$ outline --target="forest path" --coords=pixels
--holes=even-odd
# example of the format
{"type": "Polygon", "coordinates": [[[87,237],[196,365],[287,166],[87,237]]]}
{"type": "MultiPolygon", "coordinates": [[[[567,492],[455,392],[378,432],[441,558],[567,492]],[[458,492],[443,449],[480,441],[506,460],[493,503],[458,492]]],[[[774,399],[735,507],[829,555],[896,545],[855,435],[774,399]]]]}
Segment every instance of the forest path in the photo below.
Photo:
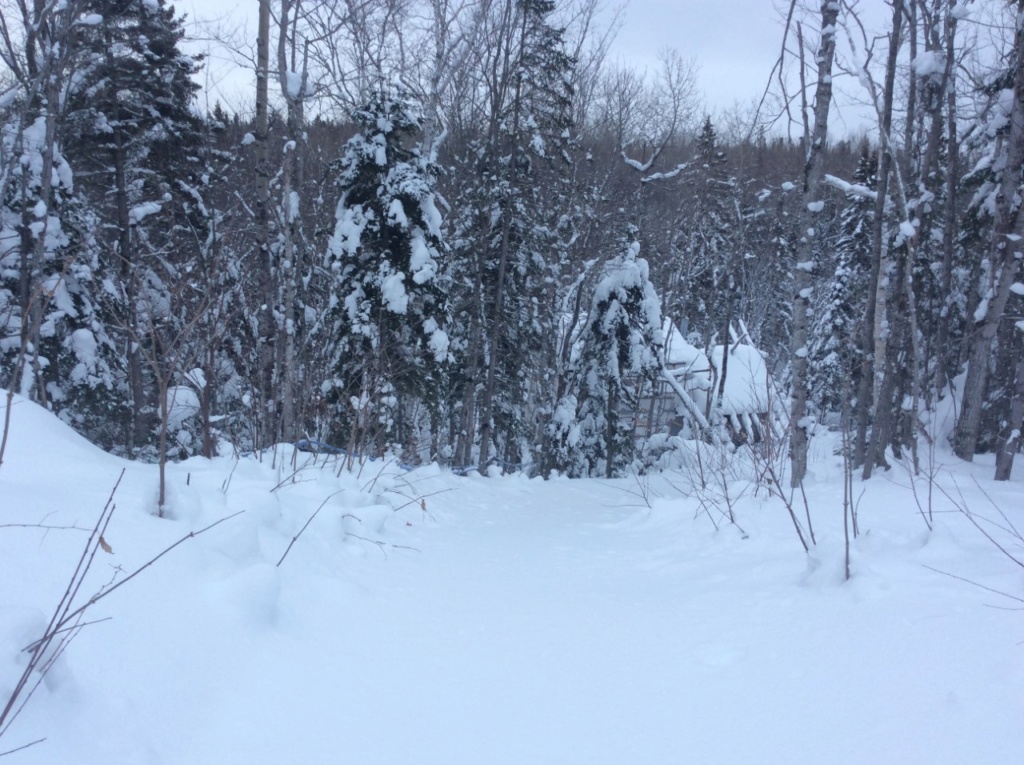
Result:
{"type": "Polygon", "coordinates": [[[252,711],[231,723],[246,725],[247,751],[220,750],[217,735],[198,742],[205,761],[470,765],[563,765],[567,763],[958,762],[977,758],[978,730],[1015,722],[981,717],[991,665],[975,656],[950,676],[928,669],[948,661],[949,643],[935,632],[958,616],[940,596],[912,607],[875,579],[843,588],[829,574],[804,565],[793,533],[772,517],[747,540],[732,527],[716,531],[688,505],[651,514],[627,483],[507,480],[474,479],[428,501],[428,516],[405,532],[402,542],[417,550],[351,545],[360,565],[348,565],[339,588],[320,583],[319,598],[281,619],[294,647],[247,669],[223,705],[252,711]],[[932,742],[908,737],[907,730],[941,721],[947,734],[932,742]],[[867,732],[836,745],[836,729],[867,732]]]}

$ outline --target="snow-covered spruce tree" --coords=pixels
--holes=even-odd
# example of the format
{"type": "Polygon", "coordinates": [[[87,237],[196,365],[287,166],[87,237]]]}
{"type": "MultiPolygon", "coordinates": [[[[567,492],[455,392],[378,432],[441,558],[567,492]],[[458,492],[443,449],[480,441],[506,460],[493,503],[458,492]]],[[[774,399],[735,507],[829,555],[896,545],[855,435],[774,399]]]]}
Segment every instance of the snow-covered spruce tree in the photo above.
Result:
{"type": "Polygon", "coordinates": [[[817,308],[809,339],[809,400],[819,417],[840,411],[844,399],[857,390],[859,366],[856,361],[859,326],[866,310],[868,273],[871,266],[873,203],[870,194],[873,187],[878,156],[864,145],[853,178],[854,183],[846,193],[847,203],[840,213],[839,235],[833,248],[833,275],[821,290],[821,300],[817,308]]]}
{"type": "MultiPolygon", "coordinates": [[[[99,225],[95,215],[76,191],[72,171],[59,146],[56,125],[59,115],[48,113],[25,89],[7,113],[0,138],[5,177],[0,208],[0,386],[19,391],[51,409],[95,443],[109,449],[116,441],[117,352],[104,324],[112,299],[95,236],[99,225]]],[[[50,77],[59,77],[51,68],[50,77]]]]}
{"type": "Polygon", "coordinates": [[[632,241],[623,253],[608,264],[606,274],[595,289],[586,326],[581,336],[579,354],[575,370],[575,423],[568,420],[573,395],[566,397],[557,410],[551,426],[552,446],[565,462],[560,467],[573,477],[588,475],[618,476],[631,464],[635,449],[634,417],[641,388],[651,382],[661,368],[661,315],[659,299],[650,281],[647,261],[638,257],[640,245],[632,241]]]}
{"type": "Polygon", "coordinates": [[[434,409],[441,393],[449,357],[448,301],[442,281],[444,247],[440,215],[435,203],[433,168],[416,146],[422,130],[422,116],[416,103],[384,92],[353,116],[363,130],[348,141],[336,166],[341,196],[337,206],[335,230],[326,255],[333,282],[328,319],[330,375],[322,389],[331,405],[335,424],[332,436],[362,453],[380,453],[391,444],[401,445],[411,459],[418,454],[417,427],[411,416],[417,402],[434,409]]]}
{"type": "MultiPolygon", "coordinates": [[[[621,244],[607,218],[600,214],[605,203],[603,186],[609,167],[592,161],[575,161],[570,175],[555,197],[555,205],[561,212],[557,232],[559,240],[557,248],[558,257],[547,264],[549,273],[542,303],[545,342],[533,375],[535,409],[533,413],[535,427],[533,462],[546,478],[559,464],[564,471],[565,459],[557,453],[557,445],[566,442],[558,432],[561,424],[574,422],[576,406],[575,397],[571,392],[575,341],[585,325],[593,283],[601,276],[602,258],[593,256],[621,244]]],[[[617,169],[617,162],[610,167],[617,169]]]]}
{"type": "Polygon", "coordinates": [[[105,327],[114,298],[110,291],[94,234],[99,225],[95,215],[74,195],[70,171],[58,151],[55,157],[62,171],[50,191],[45,215],[32,213],[32,225],[25,229],[19,209],[28,199],[35,199],[35,209],[41,213],[44,207],[37,197],[40,164],[30,158],[40,156],[34,139],[42,135],[41,124],[39,134],[29,131],[22,138],[22,152],[14,187],[9,186],[0,210],[0,387],[10,387],[46,406],[96,444],[109,449],[117,442],[118,402],[118,352],[105,327]],[[33,263],[32,253],[38,243],[42,256],[33,263]]]}
{"type": "Polygon", "coordinates": [[[735,251],[735,215],[732,198],[734,182],[728,174],[726,154],[718,147],[718,140],[711,118],[707,116],[697,139],[693,159],[682,177],[686,190],[681,219],[683,230],[679,262],[682,271],[676,279],[680,282],[681,302],[672,312],[688,321],[691,329],[700,332],[706,345],[713,335],[722,333],[741,286],[743,261],[735,251]]]}
{"type": "Polygon", "coordinates": [[[453,339],[459,358],[457,384],[459,431],[454,458],[458,466],[468,466],[479,460],[485,464],[493,457],[516,467],[523,461],[523,440],[530,434],[528,412],[533,374],[540,371],[539,360],[546,339],[554,340],[553,333],[544,334],[551,325],[550,305],[543,298],[549,274],[549,258],[558,250],[540,175],[528,151],[513,152],[521,167],[514,171],[506,166],[506,159],[494,156],[486,147],[476,144],[469,150],[479,168],[462,188],[453,239],[453,265],[460,289],[455,308],[457,316],[453,339]],[[498,173],[489,172],[493,162],[498,164],[498,173]],[[535,185],[525,185],[529,177],[535,185]]]}
{"type": "Polygon", "coordinates": [[[48,117],[39,116],[26,126],[20,114],[12,114],[2,128],[0,148],[7,176],[0,201],[0,384],[46,404],[45,372],[51,361],[40,353],[40,332],[69,256],[69,240],[61,218],[67,201],[73,192],[73,177],[53,136],[47,129],[48,117]]]}
{"type": "Polygon", "coordinates": [[[179,50],[184,34],[182,20],[161,0],[86,0],[87,22],[77,26],[73,40],[75,71],[68,88],[63,134],[66,144],[75,143],[74,166],[79,175],[78,189],[101,220],[96,239],[119,301],[117,317],[110,317],[107,332],[119,345],[127,400],[116,405],[129,413],[122,423],[121,449],[133,455],[157,437],[159,403],[164,397],[155,380],[169,380],[174,371],[162,368],[170,357],[165,347],[178,334],[193,310],[207,298],[195,291],[179,290],[172,302],[170,287],[181,279],[181,269],[194,254],[196,239],[179,200],[192,199],[186,188],[203,167],[195,158],[200,139],[200,121],[190,109],[198,88],[192,77],[199,67],[197,59],[179,50]]]}
{"type": "MultiPolygon", "coordinates": [[[[749,326],[756,344],[766,352],[777,370],[789,370],[789,357],[788,340],[792,330],[792,302],[787,299],[786,289],[792,278],[790,264],[794,255],[799,233],[799,196],[797,190],[784,188],[762,202],[765,213],[756,221],[765,254],[756,259],[751,276],[751,283],[766,286],[747,296],[749,326]]],[[[789,371],[782,375],[788,377],[789,371]]]]}
{"type": "Polygon", "coordinates": [[[51,300],[54,279],[68,262],[67,239],[62,226],[62,209],[73,191],[72,173],[61,152],[57,129],[61,118],[62,98],[69,66],[68,40],[79,20],[80,3],[71,2],[59,4],[41,3],[0,8],[3,34],[0,38],[0,57],[5,69],[3,105],[0,109],[0,206],[0,259],[3,263],[0,284],[0,383],[47,405],[47,390],[43,374],[51,362],[40,353],[40,335],[51,300]]]}
{"type": "Polygon", "coordinates": [[[79,198],[72,198],[63,206],[61,231],[63,246],[52,253],[49,271],[43,286],[48,295],[38,339],[40,357],[47,360],[40,379],[45,387],[47,404],[59,417],[92,442],[109,451],[121,442],[119,424],[126,416],[124,381],[120,374],[121,354],[108,328],[117,306],[117,297],[112,291],[108,270],[101,258],[95,234],[99,226],[98,217],[79,198]]]}
{"type": "Polygon", "coordinates": [[[531,401],[535,396],[545,343],[555,341],[553,301],[541,298],[551,284],[561,250],[557,233],[559,189],[570,173],[569,147],[572,124],[571,71],[575,61],[565,52],[564,31],[554,24],[555,4],[549,0],[504,0],[493,4],[485,20],[482,95],[477,107],[486,122],[465,167],[470,170],[465,185],[469,193],[459,197],[473,202],[457,224],[460,246],[454,252],[460,272],[470,275],[464,310],[468,331],[464,341],[466,374],[461,392],[455,461],[460,465],[487,465],[494,458],[515,468],[523,463],[537,435],[531,401]]]}

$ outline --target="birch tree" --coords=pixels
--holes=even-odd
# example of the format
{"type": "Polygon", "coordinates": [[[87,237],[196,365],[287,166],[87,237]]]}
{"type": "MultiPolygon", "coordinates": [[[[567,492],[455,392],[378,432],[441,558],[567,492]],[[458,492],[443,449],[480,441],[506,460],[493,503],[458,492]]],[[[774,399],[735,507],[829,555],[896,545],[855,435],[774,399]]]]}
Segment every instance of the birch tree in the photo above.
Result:
{"type": "Polygon", "coordinates": [[[836,48],[836,35],[840,4],[835,0],[823,0],[820,7],[821,26],[819,47],[815,58],[817,81],[813,103],[813,127],[804,137],[806,156],[804,166],[803,196],[805,210],[801,235],[798,241],[794,271],[793,325],[791,342],[792,356],[791,405],[790,409],[791,431],[791,486],[798,487],[806,475],[809,430],[814,423],[808,412],[808,331],[812,312],[811,307],[816,251],[819,246],[815,220],[824,208],[823,191],[823,155],[826,149],[828,121],[832,97],[832,74],[836,48]]]}

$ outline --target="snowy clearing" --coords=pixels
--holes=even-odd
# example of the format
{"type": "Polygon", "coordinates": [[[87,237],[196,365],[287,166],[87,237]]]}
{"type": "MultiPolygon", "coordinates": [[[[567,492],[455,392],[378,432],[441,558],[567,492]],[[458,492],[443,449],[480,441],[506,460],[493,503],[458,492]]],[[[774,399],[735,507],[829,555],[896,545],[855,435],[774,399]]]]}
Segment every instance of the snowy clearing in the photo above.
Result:
{"type": "MultiPolygon", "coordinates": [[[[123,462],[96,449],[34,404],[16,398],[8,451],[0,475],[0,705],[27,661],[23,648],[37,638],[65,587],[88,533],[82,531],[15,527],[7,524],[92,527],[122,469],[126,470],[105,542],[78,601],[132,571],[186,534],[241,509],[246,512],[183,544],[88,612],[86,620],[111,619],[83,628],[0,742],[0,751],[47,739],[9,757],[11,763],[415,763],[445,765],[573,763],[1012,763],[1024,761],[1024,614],[1013,601],[928,569],[925,565],[1020,597],[1024,575],[940,495],[934,497],[935,531],[927,532],[902,467],[854,488],[863,494],[851,582],[842,581],[841,465],[827,438],[814,442],[808,495],[819,545],[804,556],[782,504],[750,486],[734,507],[745,534],[716,515],[717,531],[695,498],[681,496],[684,476],[619,481],[457,477],[430,467],[407,473],[371,462],[357,478],[302,453],[293,480],[290,449],[262,459],[193,459],[169,467],[171,518],[155,518],[157,467],[123,462]],[[277,567],[290,541],[321,503],[338,490],[277,567]]],[[[1018,529],[1024,528],[1021,480],[993,486],[989,463],[951,468],[974,513],[991,515],[972,473],[1018,529]]]]}

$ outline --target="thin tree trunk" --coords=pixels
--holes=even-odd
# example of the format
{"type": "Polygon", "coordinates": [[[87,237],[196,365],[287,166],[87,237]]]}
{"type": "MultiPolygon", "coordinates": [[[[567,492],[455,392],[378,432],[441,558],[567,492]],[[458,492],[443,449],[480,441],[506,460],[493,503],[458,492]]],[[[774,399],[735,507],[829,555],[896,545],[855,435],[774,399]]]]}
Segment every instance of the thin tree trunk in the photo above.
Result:
{"type": "MultiPolygon", "coordinates": [[[[38,297],[28,299],[28,326],[23,328],[22,343],[28,342],[32,349],[29,359],[32,372],[31,378],[35,401],[47,407],[47,392],[39,357],[39,334],[43,321],[43,314],[49,304],[49,300],[42,289],[46,255],[46,241],[53,197],[51,179],[53,171],[56,137],[57,108],[60,102],[60,80],[52,73],[45,87],[42,113],[45,121],[44,140],[40,173],[39,201],[45,206],[46,213],[43,217],[41,230],[36,232],[31,242],[32,250],[31,275],[29,285],[29,295],[38,297]],[[30,334],[25,337],[26,329],[30,334]]],[[[30,231],[35,216],[34,205],[32,210],[25,209],[23,213],[26,231],[30,231]]],[[[27,396],[28,392],[23,389],[22,393],[27,396]]]]}
{"type": "Polygon", "coordinates": [[[821,42],[817,57],[818,72],[814,104],[814,124],[812,136],[805,136],[806,156],[804,175],[804,195],[805,209],[802,216],[804,230],[797,245],[794,286],[792,350],[792,385],[790,417],[792,453],[791,486],[798,487],[806,475],[809,426],[807,409],[808,387],[807,348],[811,309],[812,276],[818,236],[814,222],[823,205],[822,196],[823,162],[832,94],[832,70],[835,54],[836,25],[840,6],[831,0],[824,0],[821,5],[821,42]]]}
{"type": "Polygon", "coordinates": [[[1024,427],[1024,351],[1016,366],[1014,391],[1009,420],[999,435],[997,443],[995,480],[1002,481],[1010,480],[1015,454],[1020,451],[1022,440],[1021,432],[1024,427]]]}
{"type": "MultiPolygon", "coordinates": [[[[875,404],[875,417],[863,467],[863,480],[869,479],[876,465],[888,466],[885,456],[885,451],[893,426],[896,413],[900,407],[895,395],[898,387],[899,377],[904,371],[904,343],[908,342],[907,333],[913,331],[902,324],[891,326],[891,333],[887,345],[883,371],[875,404]]],[[[890,307],[890,315],[897,316],[909,310],[908,306],[903,302],[904,292],[899,287],[907,277],[905,259],[900,259],[897,264],[893,280],[894,287],[890,307]]]]}
{"type": "MultiPolygon", "coordinates": [[[[904,145],[904,155],[908,161],[914,162],[916,158],[914,153],[917,124],[918,83],[916,74],[912,71],[907,81],[904,145]]],[[[918,56],[918,0],[899,0],[894,6],[903,5],[903,13],[907,21],[907,33],[910,61],[914,62],[918,56]]]]}
{"type": "Polygon", "coordinates": [[[891,133],[896,65],[898,58],[902,25],[901,3],[895,3],[883,92],[883,105],[879,128],[881,141],[877,178],[877,195],[875,201],[872,240],[872,262],[868,285],[869,298],[866,309],[861,350],[864,363],[858,387],[857,406],[857,430],[854,448],[854,467],[867,465],[868,433],[873,403],[878,407],[880,392],[878,388],[879,377],[876,373],[876,364],[884,364],[886,355],[878,344],[885,339],[880,326],[885,304],[881,278],[887,249],[887,236],[885,217],[889,178],[892,162],[891,133]]]}
{"type": "MultiPolygon", "coordinates": [[[[294,231],[297,214],[292,205],[292,163],[290,157],[285,156],[282,174],[282,204],[281,217],[283,225],[284,249],[280,272],[284,290],[281,301],[283,316],[278,329],[277,350],[280,355],[278,366],[278,395],[281,401],[280,414],[280,433],[283,441],[291,441],[295,436],[295,375],[296,284],[295,265],[296,251],[294,231]]],[[[297,149],[291,148],[293,154],[297,149]]]]}
{"type": "Polygon", "coordinates": [[[298,401],[296,336],[298,331],[305,244],[302,228],[301,206],[303,201],[306,134],[304,107],[306,97],[308,52],[304,48],[300,64],[297,50],[298,4],[292,0],[282,0],[279,20],[277,64],[282,93],[287,106],[288,135],[284,159],[282,213],[284,244],[284,256],[280,271],[284,292],[282,299],[283,320],[278,333],[281,360],[279,374],[281,409],[280,431],[284,439],[291,440],[299,434],[296,419],[296,405],[298,401]],[[292,61],[288,65],[290,39],[292,61]]]}
{"type": "Polygon", "coordinates": [[[486,240],[485,223],[481,220],[476,257],[476,271],[473,288],[471,293],[470,326],[468,345],[465,389],[460,419],[460,426],[454,458],[456,468],[468,468],[472,463],[472,455],[476,425],[476,408],[477,384],[483,350],[483,262],[486,240]]]}
{"type": "MultiPolygon", "coordinates": [[[[509,154],[509,177],[507,181],[508,196],[502,209],[498,270],[495,288],[494,318],[492,322],[487,373],[480,410],[480,440],[479,467],[483,471],[489,458],[490,442],[493,435],[493,407],[497,381],[497,358],[504,332],[503,312],[505,303],[506,281],[511,242],[511,218],[518,189],[517,159],[515,155],[519,147],[522,100],[522,78],[514,70],[510,57],[513,45],[507,42],[504,49],[503,71],[514,80],[511,122],[513,132],[507,143],[509,154]]],[[[500,144],[498,110],[492,109],[492,146],[496,151],[500,144]]],[[[526,40],[527,13],[521,12],[520,42],[526,40]]],[[[507,3],[505,12],[507,20],[513,18],[513,3],[507,3]]]]}
{"type": "Polygon", "coordinates": [[[169,390],[168,379],[158,379],[158,387],[160,398],[159,410],[160,414],[160,426],[158,448],[159,479],[158,500],[158,517],[164,518],[167,498],[166,490],[167,443],[169,410],[168,394],[169,390]]]}
{"type": "Polygon", "coordinates": [[[493,433],[493,405],[496,386],[496,370],[500,341],[503,331],[502,315],[504,308],[506,270],[509,255],[510,221],[510,211],[506,208],[503,215],[497,279],[495,289],[494,317],[491,323],[491,340],[489,348],[487,373],[481,409],[479,467],[483,471],[489,458],[490,439],[493,433]]]}
{"type": "Polygon", "coordinates": [[[957,128],[955,70],[949,63],[953,61],[955,34],[955,18],[947,13],[946,52],[949,77],[947,81],[946,101],[947,161],[943,221],[942,266],[939,297],[943,301],[936,334],[936,352],[934,386],[937,395],[941,397],[949,381],[950,364],[949,331],[950,312],[953,303],[952,288],[953,261],[959,216],[958,212],[957,195],[959,172],[959,150],[957,128]]]}
{"type": "Polygon", "coordinates": [[[606,432],[605,436],[606,450],[605,478],[610,479],[614,477],[614,462],[617,455],[616,431],[617,417],[617,405],[616,386],[609,386],[606,408],[606,432]]]}
{"type": "MultiPolygon", "coordinates": [[[[905,415],[914,419],[910,431],[910,439],[916,467],[916,421],[921,389],[921,363],[918,333],[916,297],[913,286],[913,271],[916,247],[915,237],[905,230],[900,233],[906,239],[892,280],[887,311],[891,335],[886,348],[884,372],[877,390],[874,424],[863,467],[863,479],[869,479],[876,465],[886,465],[885,449],[891,439],[896,450],[899,442],[895,429],[897,417],[903,410],[903,400],[907,386],[906,357],[910,358],[910,388],[912,392],[912,411],[905,415]]],[[[936,133],[934,120],[933,132],[917,167],[918,183],[915,187],[924,190],[938,151],[938,143],[941,132],[936,133]]],[[[910,214],[906,189],[896,168],[896,186],[899,216],[909,224],[910,214]]],[[[892,90],[899,40],[894,46],[891,39],[885,86],[892,90]]],[[[893,29],[901,27],[899,4],[894,5],[893,29]]],[[[892,146],[889,133],[884,133],[882,139],[891,156],[892,146]]],[[[915,18],[910,17],[911,39],[916,46],[915,18]]],[[[915,121],[916,103],[911,105],[908,120],[915,121]]],[[[908,133],[908,148],[914,150],[913,133],[908,133]]],[[[933,120],[940,117],[933,114],[933,120]]]]}
{"type": "Polygon", "coordinates": [[[256,220],[257,294],[258,328],[257,332],[258,396],[256,421],[259,443],[254,445],[259,448],[273,443],[277,435],[274,388],[275,330],[273,319],[273,307],[275,303],[274,282],[270,248],[270,180],[271,176],[268,139],[269,123],[269,72],[270,0],[259,0],[258,17],[255,134],[257,151],[255,216],[256,220]]]}
{"type": "Polygon", "coordinates": [[[211,423],[214,401],[214,388],[213,384],[217,360],[217,349],[215,344],[210,342],[206,349],[204,364],[204,384],[201,391],[201,411],[200,415],[202,424],[203,456],[209,459],[215,456],[216,447],[213,438],[211,423]]]}
{"type": "Polygon", "coordinates": [[[731,345],[730,331],[736,297],[736,291],[735,284],[730,286],[727,310],[723,331],[721,368],[715,397],[715,411],[719,414],[715,419],[720,419],[722,403],[725,389],[731,345]]]}
{"type": "MultiPolygon", "coordinates": [[[[937,260],[934,239],[928,234],[934,229],[937,211],[928,200],[943,193],[942,184],[947,194],[956,187],[948,181],[955,177],[956,159],[959,149],[955,143],[944,142],[948,153],[945,183],[939,184],[938,160],[943,143],[943,130],[949,125],[945,113],[947,91],[956,98],[951,86],[955,61],[955,17],[950,13],[944,14],[944,30],[941,36],[938,29],[939,3],[935,2],[930,11],[924,14],[926,51],[936,55],[943,52],[946,60],[941,77],[937,80],[932,76],[925,81],[922,91],[921,121],[923,126],[927,120],[928,130],[916,184],[912,182],[908,193],[917,193],[917,198],[913,202],[913,211],[920,219],[919,231],[924,233],[915,244],[917,261],[929,265],[937,260]]],[[[945,324],[949,294],[948,273],[951,268],[952,240],[946,236],[945,230],[956,228],[956,207],[950,208],[947,201],[942,210],[941,227],[943,231],[942,260],[938,291],[932,290],[930,319],[938,324],[930,328],[929,337],[948,342],[948,337],[938,338],[939,328],[945,324]],[[950,260],[946,264],[947,240],[950,260]],[[935,305],[942,305],[936,314],[935,305]]],[[[920,346],[916,330],[912,340],[918,369],[913,382],[915,399],[923,399],[928,408],[939,390],[934,383],[945,375],[936,371],[931,380],[927,379],[928,360],[920,346]]],[[[928,350],[937,371],[943,363],[940,347],[929,344],[928,350]]],[[[916,297],[913,293],[913,272],[912,268],[906,281],[908,298],[916,315],[916,297]]],[[[916,449],[916,430],[918,421],[915,413],[910,445],[916,449]]]]}
{"type": "Polygon", "coordinates": [[[137,450],[146,438],[145,425],[142,413],[145,401],[141,347],[143,330],[140,326],[139,318],[137,265],[134,255],[129,203],[126,161],[122,135],[118,131],[115,135],[114,155],[116,220],[118,229],[118,254],[121,280],[125,290],[125,318],[128,332],[126,354],[128,365],[128,386],[131,398],[131,408],[126,434],[126,446],[128,454],[134,457],[137,450]]]}

